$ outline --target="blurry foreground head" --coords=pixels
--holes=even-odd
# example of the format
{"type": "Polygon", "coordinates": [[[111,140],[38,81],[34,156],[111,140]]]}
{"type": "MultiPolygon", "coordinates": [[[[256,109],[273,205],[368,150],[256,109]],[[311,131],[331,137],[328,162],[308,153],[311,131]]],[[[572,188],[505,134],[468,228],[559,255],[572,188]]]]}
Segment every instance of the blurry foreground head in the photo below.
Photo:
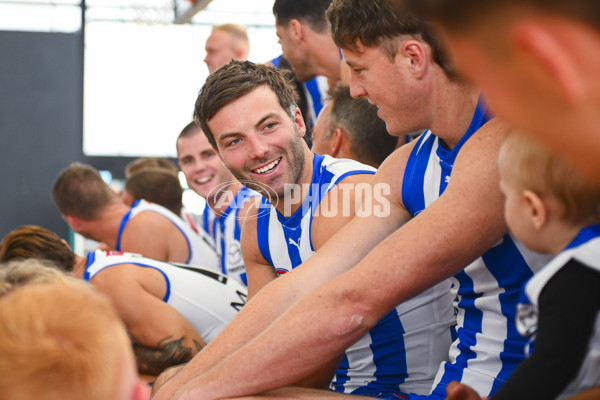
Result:
{"type": "Polygon", "coordinates": [[[3,398],[11,399],[62,400],[103,400],[148,399],[147,389],[137,375],[132,349],[124,327],[108,300],[88,286],[72,283],[25,284],[0,298],[0,392],[3,398]]]}

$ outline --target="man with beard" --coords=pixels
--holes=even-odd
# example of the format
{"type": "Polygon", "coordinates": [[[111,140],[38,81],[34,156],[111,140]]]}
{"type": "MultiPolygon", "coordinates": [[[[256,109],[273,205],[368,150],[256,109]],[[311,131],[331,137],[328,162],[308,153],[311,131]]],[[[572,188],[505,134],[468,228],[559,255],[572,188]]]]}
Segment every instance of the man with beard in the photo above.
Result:
{"type": "MultiPolygon", "coordinates": [[[[296,105],[292,86],[278,71],[263,65],[233,62],[209,76],[197,100],[195,114],[208,138],[218,150],[225,164],[240,181],[245,181],[264,196],[259,207],[250,208],[242,233],[242,249],[249,279],[249,297],[255,296],[259,290],[279,276],[302,272],[302,268],[291,270],[310,259],[340,229],[355,215],[359,218],[379,209],[378,215],[369,215],[383,222],[389,217],[388,184],[373,186],[370,182],[375,168],[347,159],[337,159],[312,153],[301,137],[306,133],[302,116],[296,105]]],[[[390,311],[358,342],[346,349],[331,386],[335,391],[394,399],[409,391],[426,392],[433,381],[437,363],[443,360],[451,341],[450,327],[455,323],[449,281],[443,281],[390,311]]],[[[334,367],[340,360],[336,357],[320,364],[318,369],[295,384],[316,388],[327,387],[334,367]]],[[[214,362],[213,356],[220,359],[226,354],[209,353],[206,358],[197,357],[178,373],[171,388],[165,387],[159,398],[203,369],[206,364],[214,362]]],[[[270,309],[260,309],[260,313],[271,314],[270,309]]],[[[225,346],[220,350],[226,353],[232,351],[225,346]]],[[[231,331],[246,328],[236,326],[231,331]]]]}

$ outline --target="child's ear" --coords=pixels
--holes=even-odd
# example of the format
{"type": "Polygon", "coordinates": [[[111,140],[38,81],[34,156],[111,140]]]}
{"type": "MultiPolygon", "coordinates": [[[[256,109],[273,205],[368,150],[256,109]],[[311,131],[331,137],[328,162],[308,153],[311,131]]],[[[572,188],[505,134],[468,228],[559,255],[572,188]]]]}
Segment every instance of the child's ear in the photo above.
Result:
{"type": "Polygon", "coordinates": [[[523,196],[526,202],[529,207],[529,217],[532,224],[535,229],[539,230],[543,228],[547,222],[548,218],[548,208],[544,202],[538,194],[530,190],[526,190],[523,192],[523,196]]]}

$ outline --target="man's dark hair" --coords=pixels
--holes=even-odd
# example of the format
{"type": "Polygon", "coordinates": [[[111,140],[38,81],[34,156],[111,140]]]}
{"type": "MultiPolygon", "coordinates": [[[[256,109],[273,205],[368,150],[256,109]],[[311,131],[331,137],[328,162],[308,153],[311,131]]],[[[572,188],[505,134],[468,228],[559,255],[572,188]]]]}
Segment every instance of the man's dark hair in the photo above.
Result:
{"type": "Polygon", "coordinates": [[[398,142],[398,138],[390,135],[387,130],[385,122],[377,116],[377,107],[369,103],[366,98],[352,98],[349,88],[345,85],[330,90],[329,95],[332,103],[328,128],[324,138],[325,140],[335,129],[340,128],[347,132],[351,147],[358,160],[373,166],[378,167],[388,155],[394,151],[398,142]]]}
{"type": "Polygon", "coordinates": [[[348,49],[355,49],[358,41],[368,47],[380,47],[391,60],[396,56],[400,37],[404,35],[411,36],[428,44],[432,49],[434,61],[444,70],[449,77],[455,77],[454,71],[450,63],[439,39],[428,24],[408,13],[400,5],[398,0],[333,0],[327,11],[327,16],[331,25],[331,30],[333,38],[338,47],[348,49]]]}
{"type": "Polygon", "coordinates": [[[544,12],[567,16],[580,20],[596,29],[600,29],[600,2],[596,0],[488,0],[484,1],[476,0],[395,0],[400,6],[423,17],[440,23],[449,30],[460,31],[468,28],[483,16],[490,16],[505,8],[512,7],[519,7],[524,10],[528,8],[536,8],[544,12]]]}
{"type": "Polygon", "coordinates": [[[68,272],[72,272],[75,261],[75,255],[62,241],[56,234],[44,228],[32,225],[20,227],[6,235],[0,244],[0,262],[5,262],[23,260],[33,258],[53,261],[59,269],[68,272]]]}
{"type": "Polygon", "coordinates": [[[132,175],[136,173],[145,169],[162,168],[170,171],[174,173],[178,172],[177,166],[170,160],[166,158],[152,157],[144,157],[135,159],[127,164],[125,168],[125,177],[128,178],[132,175]]]}
{"type": "Polygon", "coordinates": [[[53,199],[61,214],[68,216],[73,216],[85,220],[92,220],[96,218],[102,209],[113,201],[117,200],[115,194],[103,180],[97,170],[90,166],[79,163],[73,163],[60,173],[53,186],[52,195],[53,199]]]}
{"type": "Polygon", "coordinates": [[[178,179],[177,174],[163,168],[152,168],[150,169],[145,169],[135,173],[128,178],[125,184],[125,190],[136,200],[144,199],[162,206],[168,209],[179,216],[182,208],[182,198],[183,190],[178,179]]]}
{"type": "Polygon", "coordinates": [[[273,7],[273,13],[276,19],[278,25],[286,26],[293,18],[307,24],[310,28],[316,32],[322,32],[328,28],[327,19],[325,13],[332,0],[275,0],[273,7]]]}
{"type": "Polygon", "coordinates": [[[199,122],[193,120],[184,127],[178,136],[177,141],[181,138],[187,138],[192,137],[202,132],[199,122]]]}
{"type": "Polygon", "coordinates": [[[195,104],[194,117],[200,124],[202,129],[210,143],[215,147],[217,146],[215,138],[207,123],[221,108],[263,85],[269,87],[275,93],[282,108],[294,119],[297,105],[297,93],[288,73],[284,70],[279,70],[273,67],[262,64],[257,64],[247,61],[237,61],[233,60],[208,76],[205,83],[200,92],[195,104]]]}

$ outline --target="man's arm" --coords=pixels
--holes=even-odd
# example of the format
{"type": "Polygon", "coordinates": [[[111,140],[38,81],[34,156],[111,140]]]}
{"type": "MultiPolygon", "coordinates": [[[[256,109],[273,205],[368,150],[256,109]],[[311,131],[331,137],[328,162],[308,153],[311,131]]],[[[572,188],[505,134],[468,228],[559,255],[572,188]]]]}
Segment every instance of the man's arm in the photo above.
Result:
{"type": "Polygon", "coordinates": [[[121,318],[124,322],[133,342],[139,373],[156,376],[170,366],[177,365],[188,361],[203,348],[204,342],[192,325],[174,308],[162,300],[166,287],[160,272],[131,264],[125,264],[112,267],[97,274],[92,280],[93,285],[110,298],[121,318]]]}
{"type": "Polygon", "coordinates": [[[248,284],[248,299],[250,299],[266,285],[277,277],[274,268],[264,258],[259,248],[257,237],[257,221],[256,217],[258,212],[258,207],[252,207],[246,215],[247,219],[243,224],[241,232],[240,242],[242,255],[247,276],[248,284]]]}
{"type": "MultiPolygon", "coordinates": [[[[390,309],[436,283],[460,271],[499,240],[506,231],[503,215],[503,199],[498,186],[497,154],[506,128],[494,121],[485,126],[465,144],[456,161],[451,181],[445,193],[429,207],[384,240],[372,227],[360,225],[361,218],[356,218],[323,247],[324,255],[351,256],[358,249],[359,257],[363,256],[363,241],[367,241],[370,249],[375,246],[369,236],[372,232],[380,244],[353,268],[302,299],[265,331],[248,344],[199,377],[186,384],[175,398],[184,399],[209,399],[231,397],[258,393],[288,384],[311,372],[316,366],[332,358],[368,332],[390,309]],[[245,368],[251,362],[253,369],[245,368]],[[235,375],[235,380],[227,379],[235,375]]],[[[401,202],[401,178],[406,162],[394,157],[384,163],[378,173],[381,182],[396,182],[391,190],[394,198],[401,202]]],[[[326,256],[317,258],[318,253],[306,263],[318,262],[323,270],[327,270],[331,259],[326,256]]],[[[308,270],[304,266],[299,272],[308,270]]],[[[378,227],[385,231],[385,225],[378,227]]]]}
{"type": "MultiPolygon", "coordinates": [[[[298,300],[324,283],[332,279],[353,266],[374,247],[395,229],[409,218],[405,210],[397,208],[392,204],[389,216],[379,217],[369,212],[370,217],[353,219],[342,229],[346,230],[351,223],[357,225],[349,231],[359,232],[360,240],[351,245],[344,239],[340,240],[341,247],[333,246],[329,252],[318,251],[304,264],[268,284],[248,302],[233,321],[184,368],[158,391],[156,399],[169,399],[181,386],[210,368],[254,338],[298,300]]],[[[341,348],[337,355],[321,362],[320,367],[345,351],[341,348]]],[[[399,156],[406,160],[408,152],[399,156]]],[[[293,329],[302,331],[305,327],[293,329]]],[[[349,236],[357,236],[351,232],[349,236]]],[[[397,176],[397,170],[392,174],[397,176]]]]}

